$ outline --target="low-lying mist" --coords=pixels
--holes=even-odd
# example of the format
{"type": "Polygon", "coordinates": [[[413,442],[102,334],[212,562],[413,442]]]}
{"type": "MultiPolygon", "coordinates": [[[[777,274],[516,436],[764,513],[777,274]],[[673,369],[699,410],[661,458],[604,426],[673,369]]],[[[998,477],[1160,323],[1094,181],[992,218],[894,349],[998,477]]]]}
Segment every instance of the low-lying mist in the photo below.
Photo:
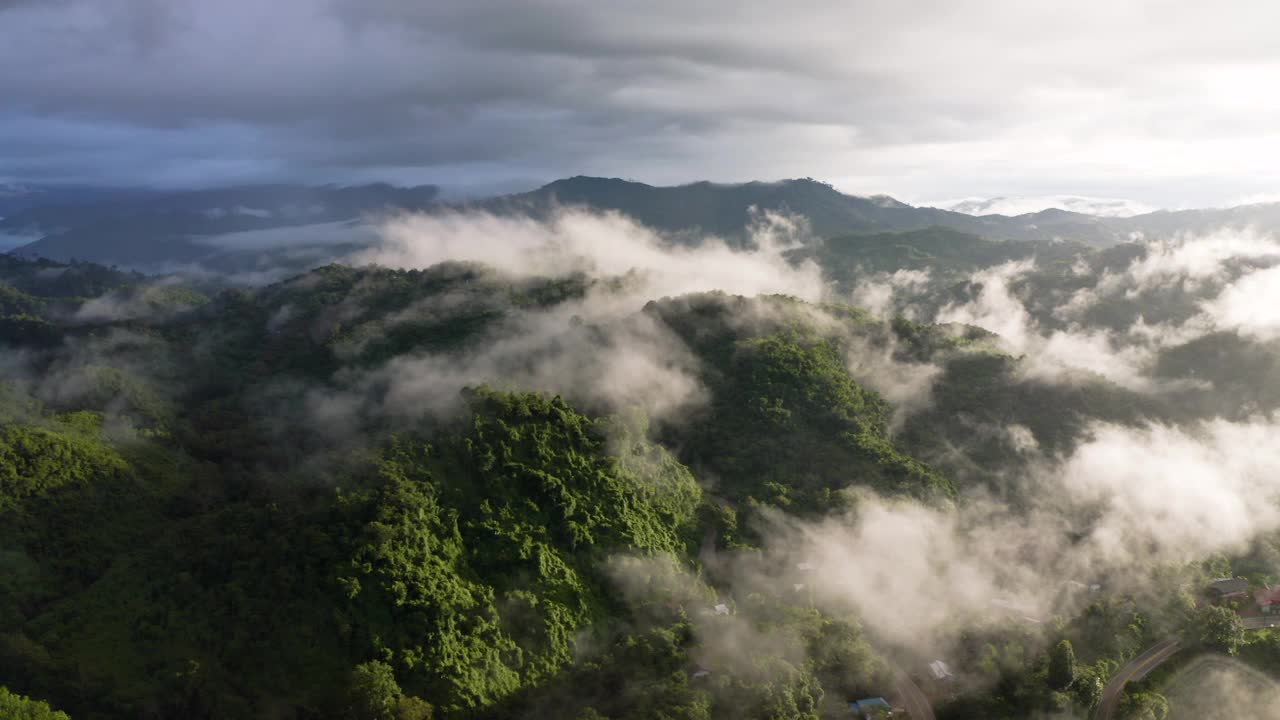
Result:
{"type": "MultiPolygon", "coordinates": [[[[1279,530],[1280,455],[1267,440],[1280,431],[1276,417],[1260,415],[1238,422],[1209,417],[1182,426],[1156,421],[1134,426],[1095,422],[1087,425],[1073,451],[1063,456],[1043,451],[1020,425],[1000,429],[1024,459],[1021,500],[1014,506],[973,489],[954,507],[932,507],[857,491],[852,514],[809,522],[775,513],[762,531],[768,564],[747,558],[725,571],[739,590],[805,587],[818,605],[857,613],[880,639],[925,655],[942,653],[967,628],[1015,615],[1019,622],[1040,623],[1089,599],[1078,588],[1104,584],[1109,591],[1150,592],[1152,570],[1184,565],[1215,553],[1241,553],[1261,534],[1279,530]]],[[[758,217],[751,251],[734,250],[714,239],[691,246],[673,245],[621,215],[566,210],[545,222],[473,213],[400,217],[386,224],[383,244],[353,256],[352,261],[420,268],[458,260],[484,263],[512,276],[586,274],[601,281],[582,300],[518,316],[509,335],[462,359],[424,354],[398,357],[376,370],[343,378],[354,393],[315,397],[317,413],[330,417],[378,385],[385,411],[410,413],[449,406],[459,387],[495,381],[583,398],[617,409],[638,406],[655,418],[672,418],[707,400],[697,358],[668,330],[638,311],[651,298],[714,290],[749,296],[779,292],[812,301],[840,301],[814,265],[791,266],[780,252],[805,238],[803,224],[775,214],[758,217]]],[[[1078,321],[1051,329],[1037,320],[1018,283],[1039,271],[1033,259],[985,268],[971,275],[972,298],[945,303],[936,313],[912,312],[917,320],[976,326],[997,334],[997,346],[1021,357],[1020,370],[1029,380],[1062,384],[1108,381],[1132,391],[1162,394],[1179,387],[1151,374],[1158,351],[1223,327],[1264,333],[1273,269],[1265,265],[1280,249],[1273,240],[1251,233],[1225,233],[1146,245],[1146,253],[1118,272],[1103,271],[1096,284],[1073,292],[1068,308],[1079,317],[1106,297],[1134,297],[1171,283],[1211,293],[1199,301],[1199,312],[1174,327],[1152,326],[1141,317],[1124,333],[1078,321]]],[[[941,369],[934,362],[905,362],[887,345],[853,339],[818,308],[808,318],[825,332],[845,335],[848,370],[861,382],[883,394],[902,416],[926,408],[941,369]]],[[[930,282],[929,272],[909,271],[871,279],[852,297],[877,313],[896,308],[895,297],[919,291],[930,282]]]]}
{"type": "MultiPolygon", "coordinates": [[[[1005,492],[956,475],[954,495],[924,499],[869,490],[872,481],[850,466],[826,514],[791,512],[751,500],[739,508],[757,548],[716,551],[715,533],[702,538],[701,568],[663,567],[707,606],[769,596],[860,621],[869,639],[913,661],[954,656],[966,633],[1005,622],[1040,632],[1074,615],[1103,593],[1191,607],[1182,576],[1207,557],[1247,555],[1259,540],[1280,530],[1280,408],[1262,403],[1227,413],[1201,399],[1218,391],[1212,371],[1222,355],[1193,355],[1190,371],[1168,372],[1168,354],[1221,333],[1257,345],[1280,339],[1280,242],[1259,232],[1231,231],[1150,241],[1052,262],[1033,256],[957,273],[942,266],[865,274],[852,292],[843,292],[817,261],[794,262],[788,251],[815,241],[803,220],[777,213],[756,213],[744,247],[713,238],[672,240],[620,214],[563,208],[543,220],[462,210],[391,216],[349,248],[343,228],[325,226],[322,244],[345,252],[344,264],[426,271],[395,280],[442,288],[385,311],[375,281],[364,275],[320,304],[305,293],[326,280],[308,273],[266,288],[282,300],[256,319],[262,346],[293,333],[333,352],[322,378],[292,372],[253,381],[259,410],[282,432],[305,426],[336,448],[357,447],[378,430],[458,417],[466,410],[463,389],[480,385],[561,395],[588,414],[640,417],[651,441],[675,439],[717,401],[713,356],[740,361],[739,344],[781,333],[835,348],[835,368],[885,400],[892,411],[881,446],[939,464],[972,465],[1004,479],[1005,492]],[[454,346],[385,342],[407,328],[447,328],[461,317],[483,328],[454,346]],[[1019,387],[997,399],[957,367],[974,358],[997,360],[1019,387]],[[1061,416],[1069,442],[1048,442],[1024,422],[1026,415],[1061,416]],[[1102,411],[1108,397],[1152,402],[1119,419],[1102,411]],[[947,442],[955,458],[923,457],[921,434],[947,442]],[[1064,388],[1081,391],[1070,408],[1051,405],[1064,388]],[[716,331],[731,339],[709,350],[699,344],[716,331]]],[[[45,353],[4,351],[0,367],[39,401],[61,408],[88,394],[119,392],[112,409],[141,401],[118,391],[129,379],[163,371],[146,402],[177,404],[182,370],[167,360],[145,324],[196,319],[133,290],[107,293],[83,303],[63,319],[80,334],[45,353]],[[101,366],[125,369],[106,378],[101,366]]],[[[700,662],[725,667],[761,648],[803,655],[795,638],[770,635],[742,618],[710,622],[695,620],[700,662]]],[[[617,556],[603,560],[624,595],[638,595],[659,561],[617,556]]],[[[227,241],[228,251],[290,250],[289,234],[272,230],[227,241]]],[[[702,475],[707,504],[723,504],[719,492],[744,478],[702,475]]],[[[192,336],[192,346],[212,351],[220,336],[192,336]]],[[[814,360],[798,353],[788,358],[802,374],[814,360]]],[[[781,415],[790,409],[747,404],[745,408],[781,415]]],[[[232,307],[244,292],[214,300],[232,307]]]]}

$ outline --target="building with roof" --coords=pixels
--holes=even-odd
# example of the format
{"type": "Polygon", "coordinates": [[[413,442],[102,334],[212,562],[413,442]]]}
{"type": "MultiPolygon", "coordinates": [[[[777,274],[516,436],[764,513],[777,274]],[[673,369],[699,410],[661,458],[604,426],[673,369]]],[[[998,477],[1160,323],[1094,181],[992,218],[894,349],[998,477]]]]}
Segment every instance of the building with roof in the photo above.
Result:
{"type": "Polygon", "coordinates": [[[867,720],[875,718],[893,717],[893,711],[892,706],[883,698],[869,698],[856,701],[850,701],[849,706],[851,713],[867,720]]]}
{"type": "Polygon", "coordinates": [[[1266,586],[1268,587],[1259,589],[1254,592],[1255,601],[1262,613],[1267,614],[1280,613],[1280,586],[1276,587],[1266,586]]]}
{"type": "Polygon", "coordinates": [[[1209,584],[1208,589],[1209,593],[1219,600],[1241,598],[1248,595],[1249,585],[1248,581],[1242,578],[1221,578],[1215,580],[1209,584]]]}

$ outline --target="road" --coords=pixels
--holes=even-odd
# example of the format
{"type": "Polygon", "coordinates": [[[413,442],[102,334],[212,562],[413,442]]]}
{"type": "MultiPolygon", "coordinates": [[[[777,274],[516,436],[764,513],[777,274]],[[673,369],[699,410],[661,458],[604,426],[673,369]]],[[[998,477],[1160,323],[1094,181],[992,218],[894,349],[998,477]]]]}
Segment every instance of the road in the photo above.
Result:
{"type": "Polygon", "coordinates": [[[1244,630],[1261,630],[1274,627],[1280,622],[1280,617],[1272,615],[1270,616],[1262,616],[1256,617],[1242,618],[1244,630]]]}
{"type": "MultiPolygon", "coordinates": [[[[1110,720],[1117,709],[1127,683],[1143,679],[1153,670],[1182,648],[1180,638],[1171,638],[1153,646],[1120,668],[1105,686],[1096,716],[1096,720],[1110,720]]],[[[1272,616],[1242,618],[1243,630],[1261,630],[1275,627],[1280,621],[1280,617],[1272,616]]]]}
{"type": "Polygon", "coordinates": [[[895,665],[895,689],[909,715],[912,720],[936,720],[934,713],[928,699],[908,674],[895,665]]]}
{"type": "Polygon", "coordinates": [[[1099,720],[1111,720],[1118,707],[1127,683],[1142,679],[1181,648],[1181,639],[1174,637],[1158,643],[1120,668],[1112,677],[1104,688],[1095,718],[1099,720]]]}

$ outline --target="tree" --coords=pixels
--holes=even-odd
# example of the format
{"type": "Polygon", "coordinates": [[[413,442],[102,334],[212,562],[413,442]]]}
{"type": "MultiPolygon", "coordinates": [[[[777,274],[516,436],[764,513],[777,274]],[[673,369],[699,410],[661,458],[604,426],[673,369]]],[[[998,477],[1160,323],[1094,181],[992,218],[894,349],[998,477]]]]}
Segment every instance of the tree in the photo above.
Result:
{"type": "Polygon", "coordinates": [[[1121,720],[1166,720],[1169,713],[1169,705],[1167,700],[1164,696],[1157,693],[1135,693],[1124,697],[1120,705],[1118,715],[1121,720]]]}
{"type": "Polygon", "coordinates": [[[388,664],[378,661],[370,661],[354,667],[350,678],[348,711],[347,715],[350,720],[396,720],[396,710],[402,693],[394,675],[394,671],[388,664]]]}
{"type": "Polygon", "coordinates": [[[1063,639],[1052,648],[1049,655],[1049,660],[1047,681],[1050,687],[1055,690],[1065,690],[1070,687],[1075,678],[1075,656],[1073,646],[1069,640],[1063,639]]]}
{"type": "Polygon", "coordinates": [[[1229,608],[1214,606],[1207,606],[1199,611],[1192,619],[1191,634],[1197,644],[1203,647],[1224,652],[1234,656],[1243,641],[1243,624],[1238,614],[1229,608]]]}
{"type": "Polygon", "coordinates": [[[420,698],[403,694],[395,678],[393,669],[385,662],[371,661],[358,665],[353,669],[348,690],[349,700],[346,715],[350,720],[432,720],[433,706],[420,698]]]}
{"type": "Polygon", "coordinates": [[[69,716],[65,713],[51,709],[47,703],[12,693],[4,687],[0,685],[0,718],[7,720],[70,720],[69,716]]]}
{"type": "Polygon", "coordinates": [[[1100,701],[1104,685],[1103,681],[1096,670],[1087,667],[1077,673],[1071,687],[1071,691],[1077,705],[1082,709],[1092,709],[1100,701]]]}

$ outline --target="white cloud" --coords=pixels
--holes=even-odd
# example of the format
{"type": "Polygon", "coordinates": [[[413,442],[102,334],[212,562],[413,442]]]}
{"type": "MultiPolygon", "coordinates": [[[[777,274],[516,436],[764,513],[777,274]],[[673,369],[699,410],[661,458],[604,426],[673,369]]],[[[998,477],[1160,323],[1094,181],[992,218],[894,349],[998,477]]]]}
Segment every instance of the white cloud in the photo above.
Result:
{"type": "Polygon", "coordinates": [[[296,247],[307,247],[341,245],[366,245],[376,243],[380,237],[377,226],[362,222],[337,222],[305,224],[194,237],[192,242],[228,251],[267,250],[296,247]]]}
{"type": "Polygon", "coordinates": [[[1013,216],[1038,212],[1048,209],[1058,209],[1104,217],[1129,217],[1154,211],[1154,207],[1130,200],[1066,195],[1051,195],[1034,197],[996,197],[992,198],[970,197],[960,199],[929,202],[926,205],[977,216],[991,214],[1013,216]]]}
{"type": "Polygon", "coordinates": [[[555,276],[576,271],[606,277],[627,276],[642,301],[664,296],[716,290],[749,296],[782,293],[808,300],[821,299],[826,289],[818,267],[810,262],[795,268],[781,254],[805,232],[802,222],[772,213],[759,216],[751,234],[760,249],[741,252],[712,237],[696,245],[671,245],[647,228],[620,214],[564,209],[545,221],[521,217],[504,217],[481,212],[455,212],[401,216],[386,223],[383,228],[384,243],[351,257],[353,263],[375,263],[395,267],[424,268],[446,260],[481,262],[516,276],[555,276]]]}
{"type": "Polygon", "coordinates": [[[860,278],[851,296],[852,303],[866,309],[873,314],[882,317],[898,312],[912,318],[914,311],[908,306],[903,306],[900,301],[906,296],[922,291],[928,287],[931,277],[931,272],[928,268],[920,270],[900,269],[891,273],[883,272],[860,278]]]}
{"type": "Polygon", "coordinates": [[[1224,229],[1204,235],[1184,235],[1168,240],[1153,241],[1147,244],[1145,256],[1133,262],[1120,277],[1104,278],[1099,284],[1100,289],[1109,290],[1118,285],[1127,289],[1143,291],[1171,283],[1184,283],[1188,289],[1194,289],[1199,282],[1224,278],[1229,261],[1246,260],[1280,259],[1280,245],[1273,236],[1250,229],[1241,230],[1224,229]]]}
{"type": "Polygon", "coordinates": [[[1020,260],[1006,263],[977,271],[970,277],[970,282],[981,287],[976,297],[969,302],[949,304],[940,310],[935,322],[973,325],[998,334],[1011,350],[1025,353],[1035,336],[1034,322],[1023,303],[1012,294],[1011,283],[1017,278],[1031,271],[1035,267],[1034,260],[1020,260]]]}
{"type": "Polygon", "coordinates": [[[507,178],[622,173],[652,182],[818,176],[859,193],[929,198],[1011,193],[1031,197],[1066,191],[1088,197],[1130,197],[1165,206],[1202,205],[1280,187],[1272,158],[1280,155],[1280,102],[1266,92],[1280,59],[1269,31],[1280,19],[1273,4],[1250,0],[1227,11],[1161,0],[1058,6],[1002,0],[962,0],[918,6],[879,0],[858,3],[674,2],[586,4],[561,0],[412,2],[400,0],[169,2],[68,0],[9,8],[0,27],[0,88],[11,109],[0,121],[5,171],[51,177],[169,179],[378,175],[470,183],[507,178]]]}
{"type": "Polygon", "coordinates": [[[1237,330],[1263,340],[1270,340],[1280,337],[1280,265],[1247,274],[1224,289],[1220,295],[1204,304],[1202,308],[1207,315],[1218,326],[1237,330]]]}
{"type": "Polygon", "coordinates": [[[1046,380],[1069,379],[1080,372],[1094,373],[1132,390],[1153,390],[1168,386],[1149,377],[1148,372],[1158,352],[1219,330],[1237,330],[1266,340],[1280,335],[1280,265],[1280,244],[1274,236],[1251,229],[1224,229],[1200,235],[1185,235],[1146,243],[1145,253],[1122,270],[1104,272],[1095,284],[1075,291],[1051,312],[1066,328],[1043,328],[1013,289],[1014,283],[1035,269],[1034,260],[1012,262],[974,272],[969,281],[981,288],[971,300],[947,304],[936,314],[935,321],[971,324],[999,334],[1001,345],[1011,353],[1027,356],[1022,369],[1030,377],[1046,380]],[[1150,322],[1140,315],[1127,327],[1117,331],[1082,325],[1088,311],[1101,304],[1119,299],[1149,301],[1149,293],[1169,292],[1198,293],[1215,290],[1218,294],[1200,303],[1199,312],[1175,322],[1150,322]]]}
{"type": "MultiPolygon", "coordinates": [[[[785,581],[806,582],[821,607],[855,610],[877,635],[903,647],[936,653],[973,625],[1011,615],[1046,620],[1051,614],[1068,610],[1074,600],[1067,581],[1107,580],[1127,592],[1151,586],[1156,567],[1176,567],[1216,552],[1240,552],[1259,535],[1280,529],[1280,448],[1268,440],[1280,430],[1280,418],[1257,418],[1240,424],[1217,420],[1182,429],[1156,425],[1136,428],[1102,424],[1090,427],[1083,442],[1068,458],[1040,458],[1023,479],[1025,503],[1020,509],[975,496],[956,509],[931,509],[912,502],[861,494],[850,516],[811,522],[776,517],[768,533],[768,550],[779,558],[785,581]],[[810,572],[794,570],[801,561],[816,567],[810,572]]],[[[1037,453],[1030,441],[1021,450],[1037,453]]],[[[1015,425],[1012,435],[1024,435],[1015,425]]]]}
{"type": "MultiPolygon", "coordinates": [[[[340,435],[366,414],[412,417],[427,413],[446,415],[459,409],[461,388],[484,383],[505,388],[551,392],[606,410],[642,409],[653,418],[677,419],[681,412],[705,399],[696,358],[672,332],[640,311],[651,299],[713,290],[748,296],[779,293],[816,301],[827,291],[816,265],[791,266],[781,254],[808,231],[802,222],[778,214],[760,213],[751,229],[756,250],[735,250],[714,237],[696,245],[670,245],[652,231],[618,214],[562,209],[546,221],[465,211],[392,217],[382,225],[382,243],[354,254],[352,262],[422,269],[446,261],[484,263],[505,279],[585,274],[590,280],[585,298],[568,300],[548,309],[513,310],[492,339],[462,354],[414,353],[395,357],[376,369],[342,372],[337,379],[341,391],[316,391],[308,401],[316,421],[340,435]]],[[[432,298],[405,309],[388,322],[421,321],[465,303],[492,302],[492,288],[479,288],[432,298]]],[[[815,319],[831,320],[818,312],[815,319]]]]}
{"type": "Polygon", "coordinates": [[[1280,192],[1258,192],[1234,198],[1228,201],[1223,205],[1226,207],[1234,207],[1258,204],[1267,204],[1280,203],[1280,192]]]}

